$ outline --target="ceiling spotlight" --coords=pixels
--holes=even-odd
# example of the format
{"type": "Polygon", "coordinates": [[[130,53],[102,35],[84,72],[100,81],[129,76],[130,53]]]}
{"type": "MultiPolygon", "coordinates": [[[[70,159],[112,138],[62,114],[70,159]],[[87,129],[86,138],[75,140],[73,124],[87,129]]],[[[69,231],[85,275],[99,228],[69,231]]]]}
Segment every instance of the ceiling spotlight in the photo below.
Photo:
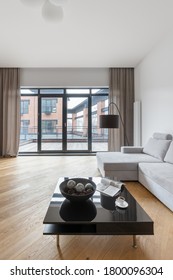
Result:
{"type": "Polygon", "coordinates": [[[54,22],[61,21],[63,18],[63,10],[61,6],[59,6],[52,4],[50,0],[46,0],[44,4],[43,3],[42,11],[42,15],[44,19],[50,22],[54,22]]]}
{"type": "Polygon", "coordinates": [[[44,4],[42,3],[46,0],[19,0],[24,4],[30,6],[38,6],[42,4],[44,4]]]}

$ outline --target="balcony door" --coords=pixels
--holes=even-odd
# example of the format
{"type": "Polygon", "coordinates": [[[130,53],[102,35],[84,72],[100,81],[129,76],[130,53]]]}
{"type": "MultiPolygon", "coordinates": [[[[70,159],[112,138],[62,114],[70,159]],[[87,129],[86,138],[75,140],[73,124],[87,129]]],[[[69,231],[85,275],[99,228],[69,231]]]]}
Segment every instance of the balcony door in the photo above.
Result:
{"type": "Polygon", "coordinates": [[[65,152],[70,151],[88,151],[88,113],[88,97],[69,96],[67,97],[49,97],[41,96],[40,108],[41,114],[40,113],[39,129],[40,141],[37,142],[40,143],[39,151],[43,152],[50,151],[56,152],[61,151],[65,152]]]}
{"type": "Polygon", "coordinates": [[[58,96],[48,97],[44,96],[40,97],[40,104],[39,108],[41,113],[39,114],[40,118],[39,125],[39,132],[40,130],[39,137],[39,150],[42,151],[62,151],[63,149],[63,98],[58,96]]]}
{"type": "Polygon", "coordinates": [[[88,107],[89,101],[87,96],[83,97],[68,95],[67,99],[66,100],[67,107],[66,114],[66,139],[63,140],[66,142],[66,150],[69,151],[89,151],[89,116],[90,114],[88,112],[89,108],[88,107]]]}

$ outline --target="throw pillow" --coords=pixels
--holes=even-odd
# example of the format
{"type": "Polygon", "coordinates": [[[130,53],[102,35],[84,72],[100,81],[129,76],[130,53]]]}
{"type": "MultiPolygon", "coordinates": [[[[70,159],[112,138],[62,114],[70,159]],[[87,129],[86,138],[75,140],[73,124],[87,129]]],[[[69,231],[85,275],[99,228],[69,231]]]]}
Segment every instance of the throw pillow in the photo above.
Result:
{"type": "Polygon", "coordinates": [[[172,135],[170,134],[164,133],[156,132],[153,134],[153,138],[163,140],[172,140],[172,135]]]}
{"type": "Polygon", "coordinates": [[[161,139],[150,138],[144,147],[143,152],[150,155],[163,161],[170,144],[171,141],[169,140],[159,140],[161,139]]]}
{"type": "Polygon", "coordinates": [[[171,142],[171,143],[168,150],[164,159],[165,162],[172,163],[173,165],[173,142],[171,142]]]}

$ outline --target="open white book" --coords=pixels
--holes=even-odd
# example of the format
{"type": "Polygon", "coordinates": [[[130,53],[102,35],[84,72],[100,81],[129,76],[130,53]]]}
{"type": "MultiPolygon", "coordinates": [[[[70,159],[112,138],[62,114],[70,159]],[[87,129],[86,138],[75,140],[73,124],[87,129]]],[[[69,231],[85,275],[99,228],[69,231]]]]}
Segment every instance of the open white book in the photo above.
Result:
{"type": "Polygon", "coordinates": [[[114,196],[119,192],[120,192],[122,187],[124,184],[122,182],[116,181],[111,180],[106,178],[102,178],[100,183],[97,184],[97,191],[98,191],[106,195],[114,197],[112,196],[114,196]]]}

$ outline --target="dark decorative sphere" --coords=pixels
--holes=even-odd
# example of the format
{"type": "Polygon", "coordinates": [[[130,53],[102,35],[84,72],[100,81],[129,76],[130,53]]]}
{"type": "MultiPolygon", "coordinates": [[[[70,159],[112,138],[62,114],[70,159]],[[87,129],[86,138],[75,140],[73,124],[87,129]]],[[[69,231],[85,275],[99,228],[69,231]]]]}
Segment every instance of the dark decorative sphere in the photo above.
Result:
{"type": "Polygon", "coordinates": [[[91,180],[83,178],[71,178],[73,179],[68,179],[62,182],[59,187],[61,192],[64,197],[71,201],[73,201],[78,202],[87,200],[95,193],[96,189],[96,184],[91,180]]]}

